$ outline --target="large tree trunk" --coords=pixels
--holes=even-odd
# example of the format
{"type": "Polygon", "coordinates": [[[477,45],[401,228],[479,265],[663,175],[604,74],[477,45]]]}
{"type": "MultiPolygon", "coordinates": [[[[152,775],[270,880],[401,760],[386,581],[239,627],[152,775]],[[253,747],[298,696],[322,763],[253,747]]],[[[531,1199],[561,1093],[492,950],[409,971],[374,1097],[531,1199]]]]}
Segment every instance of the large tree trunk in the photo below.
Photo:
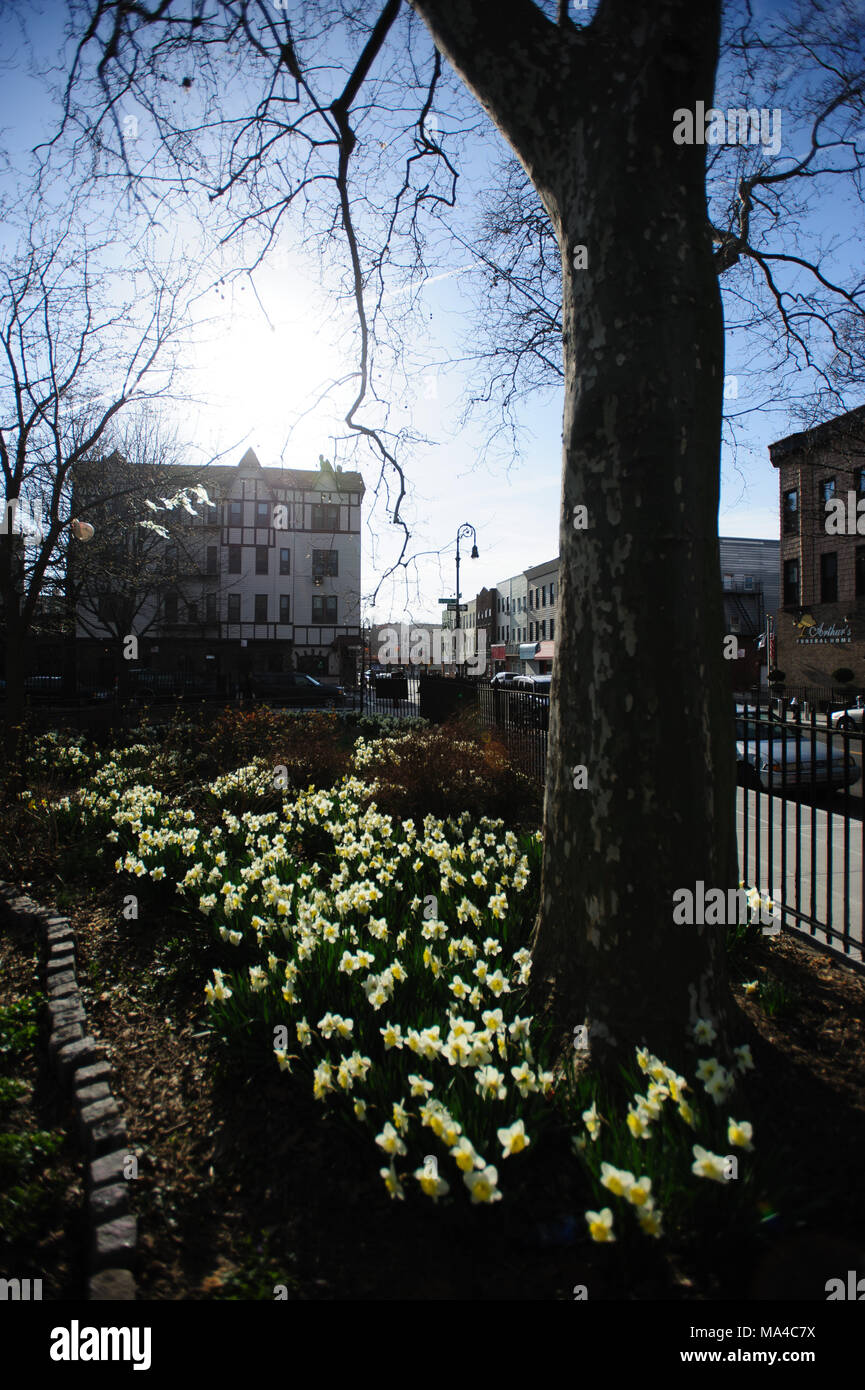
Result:
{"type": "Polygon", "coordinates": [[[673,892],[699,883],[725,889],[737,886],[732,709],[722,654],[722,615],[717,524],[723,380],[723,323],[706,214],[704,147],[673,144],[673,111],[711,100],[719,36],[718,0],[665,0],[650,6],[631,0],[604,0],[589,30],[557,29],[522,0],[500,7],[483,0],[411,0],[441,48],[508,137],[543,198],[562,246],[565,369],[560,587],[545,813],[542,897],[533,950],[533,996],[565,1034],[588,1022],[592,1060],[608,1068],[633,1059],[633,1044],[644,1042],[670,1062],[684,1062],[695,1018],[710,1016],[725,1036],[724,928],[674,925],[673,892]],[[573,268],[576,246],[586,246],[587,269],[573,268]],[[587,529],[574,529],[577,507],[587,509],[587,529]],[[575,787],[574,768],[586,768],[587,787],[575,787]]]}

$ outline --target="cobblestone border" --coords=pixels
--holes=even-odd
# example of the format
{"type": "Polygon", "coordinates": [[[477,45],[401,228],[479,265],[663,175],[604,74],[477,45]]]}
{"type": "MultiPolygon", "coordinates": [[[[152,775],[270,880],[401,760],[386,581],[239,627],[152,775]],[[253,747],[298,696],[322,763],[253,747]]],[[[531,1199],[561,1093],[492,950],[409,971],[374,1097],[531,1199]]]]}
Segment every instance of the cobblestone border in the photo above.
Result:
{"type": "Polygon", "coordinates": [[[137,1255],[137,1218],[131,1213],[125,1168],[129,1156],[126,1123],[110,1090],[111,1069],[106,1045],[87,1033],[85,1010],[77,979],[74,930],[69,919],[48,911],[10,885],[0,882],[0,916],[33,929],[43,948],[49,1060],[64,1089],[72,1091],[80,1141],[87,1158],[86,1226],[88,1241],[88,1299],[98,1301],[135,1300],[137,1291],[133,1271],[137,1255]]]}

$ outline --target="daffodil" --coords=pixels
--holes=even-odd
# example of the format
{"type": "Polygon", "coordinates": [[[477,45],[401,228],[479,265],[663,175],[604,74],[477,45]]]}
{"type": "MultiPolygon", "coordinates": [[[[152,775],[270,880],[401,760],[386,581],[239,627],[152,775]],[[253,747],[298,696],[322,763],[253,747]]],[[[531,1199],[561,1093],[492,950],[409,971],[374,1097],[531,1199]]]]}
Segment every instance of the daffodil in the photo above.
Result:
{"type": "Polygon", "coordinates": [[[752,1138],[753,1134],[753,1126],[747,1122],[736,1122],[733,1118],[728,1118],[728,1128],[727,1133],[728,1141],[732,1146],[740,1147],[749,1151],[753,1150],[752,1138]]]}
{"type": "Polygon", "coordinates": [[[391,1123],[386,1123],[382,1131],[375,1139],[376,1144],[382,1148],[385,1153],[392,1154],[405,1155],[407,1150],[397,1131],[391,1123]]]}
{"type": "Polygon", "coordinates": [[[651,1177],[643,1176],[632,1184],[624,1195],[631,1204],[639,1208],[651,1207],[651,1177]]]}
{"type": "Polygon", "coordinates": [[[726,1182],[725,1173],[726,1161],[724,1157],[714,1154],[698,1145],[694,1145],[692,1150],[695,1160],[692,1166],[692,1171],[695,1175],[720,1182],[726,1182]]]}
{"type": "Polygon", "coordinates": [[[497,1136],[502,1146],[504,1158],[521,1151],[528,1147],[531,1141],[525,1132],[524,1120],[518,1120],[509,1127],[505,1127],[497,1129],[497,1136]]]}
{"type": "Polygon", "coordinates": [[[662,1215],[660,1211],[655,1210],[652,1204],[647,1203],[643,1208],[638,1208],[637,1217],[642,1230],[645,1234],[659,1239],[662,1234],[662,1215]]]}
{"type": "Polygon", "coordinates": [[[748,1070],[754,1069],[754,1065],[750,1045],[747,1043],[733,1049],[733,1053],[737,1060],[736,1063],[737,1069],[743,1073],[748,1070]]]}
{"type": "Polygon", "coordinates": [[[698,1043],[708,1045],[715,1041],[717,1035],[714,1026],[710,1020],[706,1019],[698,1019],[694,1026],[694,1038],[698,1043]]]}
{"type": "Polygon", "coordinates": [[[380,1169],[380,1174],[392,1199],[404,1199],[405,1193],[394,1167],[392,1163],[390,1167],[380,1169]]]}
{"type": "Polygon", "coordinates": [[[629,1106],[626,1118],[626,1124],[633,1137],[645,1140],[651,1137],[650,1117],[642,1104],[635,1107],[629,1106]]]}
{"type": "Polygon", "coordinates": [[[414,1175],[425,1195],[431,1197],[433,1201],[438,1201],[439,1197],[446,1195],[450,1190],[449,1185],[444,1179],[439,1177],[437,1171],[430,1171],[426,1168],[420,1168],[415,1171],[414,1175]]]}
{"type": "Polygon", "coordinates": [[[479,1158],[474,1147],[468,1138],[463,1136],[452,1146],[451,1151],[454,1160],[461,1171],[466,1172],[472,1171],[476,1166],[483,1166],[483,1160],[479,1158]]]}
{"type": "Polygon", "coordinates": [[[592,1106],[587,1110],[583,1112],[581,1117],[593,1142],[596,1141],[600,1133],[601,1124],[601,1120],[597,1110],[597,1103],[593,1102],[592,1106]]]}
{"type": "Polygon", "coordinates": [[[468,1188],[471,1195],[472,1204],[489,1203],[500,1200],[502,1195],[497,1188],[498,1175],[497,1170],[494,1166],[490,1165],[480,1170],[465,1173],[463,1181],[468,1188]]]}
{"type": "Polygon", "coordinates": [[[617,1196],[626,1196],[635,1181],[633,1173],[625,1170],[621,1170],[604,1161],[601,1165],[601,1175],[600,1180],[601,1184],[617,1196]]]}
{"type": "Polygon", "coordinates": [[[588,1224],[590,1237],[594,1241],[600,1243],[614,1242],[616,1238],[612,1232],[613,1214],[611,1208],[605,1207],[599,1212],[587,1211],[584,1216],[588,1224]]]}

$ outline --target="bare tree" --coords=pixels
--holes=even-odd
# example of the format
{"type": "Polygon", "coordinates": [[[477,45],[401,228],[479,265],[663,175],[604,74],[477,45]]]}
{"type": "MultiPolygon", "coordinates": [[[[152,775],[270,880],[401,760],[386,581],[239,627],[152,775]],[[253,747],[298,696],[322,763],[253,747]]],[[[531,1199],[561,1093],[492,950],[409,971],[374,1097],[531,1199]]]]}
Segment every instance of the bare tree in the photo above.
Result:
{"type": "MultiPolygon", "coordinates": [[[[344,247],[345,281],[357,314],[358,361],[345,418],[349,429],[371,443],[394,522],[403,525],[404,472],[374,368],[389,348],[386,278],[426,275],[427,236],[458,223],[456,146],[432,119],[442,94],[459,114],[472,94],[532,184],[525,249],[501,226],[509,249],[505,294],[522,278],[537,301],[520,340],[525,361],[556,369],[552,346],[561,328],[564,395],[560,621],[549,740],[542,897],[534,944],[534,998],[565,1034],[587,1022],[594,1061],[613,1067],[633,1043],[645,1041],[671,1059],[684,1059],[695,1019],[710,1015],[725,1043],[728,1009],[722,928],[673,925],[672,894],[700,882],[723,888],[737,884],[732,713],[723,663],[717,524],[725,333],[717,275],[739,265],[762,274],[782,322],[786,352],[810,361],[804,309],[778,285],[778,270],[798,264],[795,251],[766,249],[755,234],[758,208],[771,228],[785,218],[779,188],[816,188],[827,147],[841,172],[860,157],[851,126],[861,107],[861,81],[840,28],[837,58],[813,60],[830,100],[814,86],[814,139],[786,171],[768,167],[762,146],[738,152],[743,173],[707,217],[707,191],[719,154],[697,127],[702,111],[712,108],[721,37],[721,0],[599,1],[588,24],[573,24],[564,5],[520,0],[390,0],[371,18],[341,0],[306,0],[287,11],[264,0],[129,5],[123,0],[90,0],[80,23],[61,136],[74,132],[81,152],[110,145],[138,197],[164,196],[169,176],[183,197],[204,190],[221,218],[221,232],[258,230],[262,255],[295,205],[328,250],[344,247]],[[146,113],[161,152],[157,190],[152,152],[134,169],[120,123],[125,101],[146,113]],[[691,136],[673,138],[682,112],[692,116],[691,136]],[[530,258],[537,243],[543,274],[535,286],[530,258]]],[[[790,58],[783,31],[742,5],[733,15],[729,45],[750,73],[790,58]]],[[[817,282],[849,310],[856,300],[812,266],[817,282]]],[[[756,335],[774,332],[762,311],[748,320],[756,335]]],[[[831,307],[820,319],[831,340],[836,328],[831,307]]]]}
{"type": "MultiPolygon", "coordinates": [[[[859,249],[842,232],[830,233],[821,214],[827,192],[839,208],[847,204],[853,227],[861,221],[865,196],[865,140],[862,135],[865,93],[861,6],[843,1],[830,7],[807,1],[756,20],[746,5],[725,5],[714,108],[740,116],[757,107],[777,113],[778,148],[754,141],[707,146],[706,194],[716,267],[722,287],[728,345],[727,439],[735,446],[738,420],[783,405],[812,424],[859,402],[865,378],[861,347],[865,318],[865,285],[859,249]],[[729,339],[737,352],[730,364],[729,339]]],[[[481,410],[490,445],[520,451],[519,406],[534,393],[560,388],[563,378],[561,283],[554,230],[536,188],[514,156],[501,160],[490,188],[481,195],[479,224],[462,243],[474,253],[481,273],[471,280],[475,309],[466,337],[466,358],[475,368],[466,414],[481,410]]]]}
{"type": "Polygon", "coordinates": [[[206,469],[184,466],[183,449],[165,421],[149,410],[127,419],[122,430],[107,429],[105,445],[115,445],[110,453],[79,462],[73,481],[73,510],[91,519],[96,531],[91,543],[69,550],[65,592],[73,631],[108,643],[113,653],[113,678],[120,699],[128,692],[130,664],[138,659],[138,642],[164,620],[166,599],[172,595],[199,609],[201,626],[205,620],[205,591],[217,597],[219,592],[208,575],[205,539],[200,524],[211,501],[206,489],[206,469]]]}
{"type": "MultiPolygon", "coordinates": [[[[5,486],[4,522],[0,562],[0,594],[5,652],[7,754],[17,746],[24,706],[25,646],[46,585],[55,589],[66,571],[68,547],[81,544],[90,524],[72,512],[72,490],[77,469],[97,453],[113,422],[128,406],[162,395],[171,388],[173,369],[170,353],[182,327],[181,294],[182,273],[173,284],[142,265],[128,300],[114,299],[118,281],[111,274],[112,239],[87,236],[71,220],[55,233],[43,221],[29,227],[20,252],[3,267],[0,288],[0,468],[5,486]],[[82,519],[84,528],[70,524],[82,519]]],[[[117,494],[123,490],[106,477],[106,486],[117,494]]]]}

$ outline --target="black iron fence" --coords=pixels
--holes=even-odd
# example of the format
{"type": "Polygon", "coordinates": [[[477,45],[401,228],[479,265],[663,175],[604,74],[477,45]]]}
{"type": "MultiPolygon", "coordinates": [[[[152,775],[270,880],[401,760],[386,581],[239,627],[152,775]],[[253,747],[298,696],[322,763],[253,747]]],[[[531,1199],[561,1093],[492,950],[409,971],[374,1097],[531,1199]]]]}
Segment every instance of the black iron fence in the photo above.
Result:
{"type": "MultiPolygon", "coordinates": [[[[854,710],[840,725],[819,712],[812,688],[803,688],[804,696],[794,711],[753,700],[736,704],[737,832],[740,876],[746,887],[760,892],[765,932],[772,934],[783,925],[842,955],[852,964],[863,966],[863,863],[865,859],[865,811],[863,711],[854,710]]],[[[480,721],[508,746],[519,765],[543,782],[546,773],[548,700],[525,691],[511,691],[486,685],[478,687],[477,708],[480,721]]]]}
{"type": "Polygon", "coordinates": [[[506,746],[514,762],[523,770],[541,782],[545,782],[549,716],[549,696],[526,690],[513,690],[505,686],[482,684],[476,686],[476,706],[479,719],[484,727],[495,732],[496,737],[506,746]]]}

